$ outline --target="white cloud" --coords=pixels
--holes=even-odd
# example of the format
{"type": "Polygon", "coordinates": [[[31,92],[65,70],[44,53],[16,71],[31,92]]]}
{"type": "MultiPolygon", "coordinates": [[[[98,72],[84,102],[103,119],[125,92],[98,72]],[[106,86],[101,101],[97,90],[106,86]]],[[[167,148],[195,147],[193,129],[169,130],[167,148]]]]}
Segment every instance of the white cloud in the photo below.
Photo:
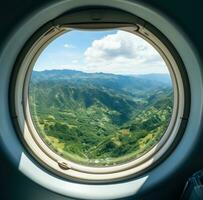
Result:
{"type": "Polygon", "coordinates": [[[90,47],[88,47],[84,53],[86,66],[88,71],[95,72],[101,71],[103,72],[129,74],[134,73],[132,74],[159,73],[167,73],[168,71],[166,66],[163,60],[156,50],[147,42],[141,38],[130,33],[123,31],[118,31],[114,34],[110,34],[98,40],[93,41],[90,47]]]}
{"type": "MultiPolygon", "coordinates": [[[[89,47],[87,45],[85,51],[81,50],[80,44],[77,46],[65,42],[65,39],[61,40],[63,45],[59,48],[53,51],[46,48],[44,52],[40,56],[35,65],[35,70],[54,69],[69,69],[78,70],[86,72],[99,72],[121,74],[136,74],[159,73],[168,73],[168,70],[163,60],[156,50],[147,42],[141,38],[130,33],[123,31],[117,31],[117,32],[109,34],[97,40],[93,40],[89,47]],[[64,48],[68,48],[70,49],[75,48],[73,52],[64,48]]],[[[94,39],[95,37],[91,38],[94,39]]]]}
{"type": "Polygon", "coordinates": [[[75,48],[75,46],[67,43],[65,45],[64,43],[64,48],[75,48]]]}

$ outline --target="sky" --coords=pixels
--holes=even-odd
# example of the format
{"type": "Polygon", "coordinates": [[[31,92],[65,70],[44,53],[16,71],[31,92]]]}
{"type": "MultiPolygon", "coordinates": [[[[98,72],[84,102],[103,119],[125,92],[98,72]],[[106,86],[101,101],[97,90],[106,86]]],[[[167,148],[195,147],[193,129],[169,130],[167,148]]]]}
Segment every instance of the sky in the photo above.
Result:
{"type": "Polygon", "coordinates": [[[91,73],[100,72],[118,74],[139,74],[162,73],[169,73],[166,65],[159,53],[147,42],[134,34],[124,31],[119,30],[103,31],[86,31],[72,30],[60,36],[49,44],[40,55],[34,66],[34,70],[39,71],[55,69],[68,69],[81,71],[91,73]]]}

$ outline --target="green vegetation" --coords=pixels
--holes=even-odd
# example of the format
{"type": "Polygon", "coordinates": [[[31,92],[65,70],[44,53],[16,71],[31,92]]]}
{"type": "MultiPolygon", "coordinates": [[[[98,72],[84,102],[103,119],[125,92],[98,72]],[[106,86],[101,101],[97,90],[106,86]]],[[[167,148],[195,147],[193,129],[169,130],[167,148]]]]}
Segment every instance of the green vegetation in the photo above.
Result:
{"type": "Polygon", "coordinates": [[[52,70],[48,71],[38,72],[33,71],[29,88],[29,98],[31,114],[34,124],[39,134],[50,148],[57,153],[65,158],[81,164],[95,166],[108,166],[123,163],[141,156],[152,148],[160,139],[164,133],[170,120],[173,104],[173,93],[169,75],[156,75],[124,76],[111,74],[95,73],[90,74],[76,71],[66,70],[52,70]]]}

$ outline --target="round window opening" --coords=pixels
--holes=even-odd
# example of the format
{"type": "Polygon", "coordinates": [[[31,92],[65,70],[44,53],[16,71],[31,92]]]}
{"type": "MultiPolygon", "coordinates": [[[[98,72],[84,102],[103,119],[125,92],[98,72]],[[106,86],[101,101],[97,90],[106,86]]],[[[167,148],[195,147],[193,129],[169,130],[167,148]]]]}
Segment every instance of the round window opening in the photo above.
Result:
{"type": "Polygon", "coordinates": [[[141,38],[131,33],[119,30],[105,31],[81,31],[73,30],[62,35],[50,43],[41,53],[34,66],[29,83],[29,108],[32,121],[37,132],[49,148],[62,157],[77,163],[89,166],[110,166],[128,162],[141,156],[147,152],[160,141],[168,126],[172,115],[173,105],[173,89],[171,77],[167,67],[163,59],[151,45],[141,38]]]}
{"type": "Polygon", "coordinates": [[[159,161],[171,148],[183,129],[182,123],[186,121],[187,117],[185,106],[185,92],[180,69],[181,62],[171,49],[153,32],[154,28],[148,28],[140,23],[130,25],[126,24],[116,25],[108,22],[107,25],[101,24],[74,24],[62,26],[52,26],[36,34],[24,51],[17,64],[14,81],[14,89],[15,109],[14,107],[15,124],[18,128],[22,140],[29,151],[42,165],[58,175],[68,178],[89,181],[110,181],[132,176],[145,170],[159,161]]]}

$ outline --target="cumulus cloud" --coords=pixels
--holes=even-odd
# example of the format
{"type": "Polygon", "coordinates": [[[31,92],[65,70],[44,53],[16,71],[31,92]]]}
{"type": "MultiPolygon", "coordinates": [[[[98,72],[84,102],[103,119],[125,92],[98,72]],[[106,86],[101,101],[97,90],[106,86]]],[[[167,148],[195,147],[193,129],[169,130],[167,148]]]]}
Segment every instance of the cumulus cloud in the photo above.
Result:
{"type": "Polygon", "coordinates": [[[84,53],[86,66],[87,66],[88,70],[93,72],[100,71],[104,72],[128,74],[132,73],[136,74],[139,73],[143,74],[144,73],[164,73],[168,72],[167,68],[163,60],[156,50],[147,42],[141,38],[130,33],[123,31],[118,31],[114,34],[110,34],[98,40],[93,41],[90,47],[88,47],[84,53]]]}

